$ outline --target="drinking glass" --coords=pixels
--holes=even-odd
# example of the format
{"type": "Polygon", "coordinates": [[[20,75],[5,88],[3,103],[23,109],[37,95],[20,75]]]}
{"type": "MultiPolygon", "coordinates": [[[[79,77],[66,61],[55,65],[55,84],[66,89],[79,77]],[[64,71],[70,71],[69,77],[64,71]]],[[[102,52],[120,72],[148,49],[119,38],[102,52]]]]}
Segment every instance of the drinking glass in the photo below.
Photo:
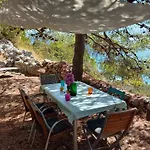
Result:
{"type": "Polygon", "coordinates": [[[88,89],[88,94],[92,94],[93,93],[93,89],[94,88],[90,87],[88,89]]]}
{"type": "Polygon", "coordinates": [[[71,82],[70,88],[70,92],[71,96],[76,96],[77,94],[77,85],[74,81],[72,84],[71,82]]]}
{"type": "Polygon", "coordinates": [[[64,80],[61,80],[61,87],[64,87],[65,85],[65,84],[64,80]]]}

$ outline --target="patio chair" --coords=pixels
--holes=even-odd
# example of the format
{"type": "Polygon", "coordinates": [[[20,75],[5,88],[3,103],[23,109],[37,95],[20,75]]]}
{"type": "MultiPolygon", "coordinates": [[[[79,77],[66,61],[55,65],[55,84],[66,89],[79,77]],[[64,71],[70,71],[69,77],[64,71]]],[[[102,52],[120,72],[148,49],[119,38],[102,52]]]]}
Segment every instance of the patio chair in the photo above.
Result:
{"type": "Polygon", "coordinates": [[[106,118],[100,118],[92,119],[87,121],[86,125],[83,125],[83,128],[90,150],[103,150],[108,149],[106,150],[117,149],[121,149],[119,142],[122,140],[127,133],[132,122],[137,109],[135,108],[133,108],[129,110],[112,113],[107,113],[106,118]],[[111,143],[108,143],[108,137],[115,137],[115,141],[111,143]],[[107,143],[107,145],[105,146],[100,145],[100,140],[101,140],[104,139],[107,143]],[[89,135],[95,140],[92,142],[90,141],[89,135]]]}
{"type": "MultiPolygon", "coordinates": [[[[117,89],[110,86],[108,89],[108,94],[115,96],[116,96],[122,100],[124,100],[125,94],[125,92],[123,92],[117,89]]],[[[106,113],[106,111],[104,112],[102,112],[98,114],[98,119],[100,116],[105,117],[106,113]]],[[[115,110],[116,111],[120,111],[117,107],[115,110]]]]}
{"type": "Polygon", "coordinates": [[[123,92],[117,89],[110,86],[108,90],[108,93],[112,95],[117,96],[122,100],[124,100],[125,96],[125,92],[123,92]]]}
{"type": "Polygon", "coordinates": [[[58,76],[55,74],[40,74],[40,81],[41,85],[48,84],[58,83],[59,81],[58,76]]]}
{"type": "MultiPolygon", "coordinates": [[[[59,79],[57,75],[55,74],[40,74],[40,81],[41,85],[50,84],[58,83],[59,81],[59,79]]],[[[47,94],[44,98],[44,101],[51,101],[47,96],[47,94]]]]}
{"type": "MultiPolygon", "coordinates": [[[[41,93],[39,94],[37,94],[31,97],[29,97],[23,89],[19,88],[18,88],[22,99],[24,104],[25,109],[25,113],[23,119],[23,121],[21,127],[22,127],[25,121],[26,114],[29,113],[31,114],[32,120],[34,120],[34,115],[31,109],[30,102],[31,100],[31,103],[33,99],[35,99],[40,96],[41,96],[45,95],[41,93]]],[[[52,115],[56,115],[57,105],[55,103],[51,102],[47,103],[43,102],[36,102],[36,106],[41,109],[43,109],[48,105],[52,106],[44,113],[52,115]]]]}
{"type": "Polygon", "coordinates": [[[72,130],[72,126],[64,116],[59,116],[55,117],[45,118],[44,113],[45,110],[40,110],[33,102],[32,104],[32,108],[33,108],[36,119],[36,124],[33,137],[32,142],[31,146],[32,145],[33,145],[35,138],[36,132],[38,131],[42,134],[43,134],[46,141],[45,148],[45,150],[47,150],[50,139],[53,140],[55,140],[59,138],[62,138],[62,136],[67,136],[72,130]]]}

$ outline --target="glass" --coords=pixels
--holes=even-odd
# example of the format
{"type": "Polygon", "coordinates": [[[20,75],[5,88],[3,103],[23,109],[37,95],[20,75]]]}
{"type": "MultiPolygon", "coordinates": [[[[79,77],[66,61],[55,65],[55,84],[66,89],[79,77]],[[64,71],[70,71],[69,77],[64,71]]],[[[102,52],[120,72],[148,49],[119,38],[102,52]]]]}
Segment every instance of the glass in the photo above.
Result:
{"type": "Polygon", "coordinates": [[[64,89],[64,87],[60,87],[60,88],[61,93],[64,89]]]}
{"type": "Polygon", "coordinates": [[[64,87],[65,85],[65,84],[64,80],[61,80],[61,87],[64,87]]]}
{"type": "Polygon", "coordinates": [[[60,91],[63,91],[64,89],[65,84],[64,80],[61,80],[60,84],[61,83],[60,91]]]}
{"type": "Polygon", "coordinates": [[[73,83],[71,83],[70,87],[70,91],[69,91],[71,95],[72,96],[76,96],[77,94],[77,85],[74,81],[73,83]]]}
{"type": "Polygon", "coordinates": [[[65,94],[65,99],[66,101],[70,101],[71,97],[70,98],[70,94],[66,93],[68,94],[65,94]]]}
{"type": "Polygon", "coordinates": [[[93,93],[93,89],[94,88],[90,87],[88,89],[88,94],[92,94],[93,93]]]}

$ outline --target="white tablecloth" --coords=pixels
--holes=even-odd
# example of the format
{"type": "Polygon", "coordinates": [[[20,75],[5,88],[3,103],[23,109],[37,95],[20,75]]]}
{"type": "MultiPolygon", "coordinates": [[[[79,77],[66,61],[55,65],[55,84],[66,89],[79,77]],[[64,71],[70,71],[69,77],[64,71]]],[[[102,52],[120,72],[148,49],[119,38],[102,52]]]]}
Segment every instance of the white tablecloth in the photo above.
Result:
{"type": "Polygon", "coordinates": [[[89,95],[88,94],[88,87],[90,86],[82,82],[77,82],[77,95],[72,97],[70,101],[66,101],[65,98],[65,94],[64,92],[60,92],[60,83],[43,85],[41,86],[41,90],[45,92],[48,96],[50,98],[57,103],[59,107],[65,114],[68,118],[71,123],[75,120],[91,115],[101,112],[109,110],[113,110],[116,108],[122,109],[126,109],[126,102],[120,99],[103,92],[97,89],[93,88],[93,94],[89,95]]]}

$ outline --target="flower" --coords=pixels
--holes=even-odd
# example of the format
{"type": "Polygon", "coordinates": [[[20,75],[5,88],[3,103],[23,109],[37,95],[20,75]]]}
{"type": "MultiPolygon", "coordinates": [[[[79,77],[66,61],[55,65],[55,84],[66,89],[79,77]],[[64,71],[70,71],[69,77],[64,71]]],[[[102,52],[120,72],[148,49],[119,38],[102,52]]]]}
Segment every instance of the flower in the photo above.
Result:
{"type": "Polygon", "coordinates": [[[66,81],[67,86],[71,86],[69,85],[74,82],[74,75],[72,73],[68,73],[65,78],[65,83],[66,81]]]}

